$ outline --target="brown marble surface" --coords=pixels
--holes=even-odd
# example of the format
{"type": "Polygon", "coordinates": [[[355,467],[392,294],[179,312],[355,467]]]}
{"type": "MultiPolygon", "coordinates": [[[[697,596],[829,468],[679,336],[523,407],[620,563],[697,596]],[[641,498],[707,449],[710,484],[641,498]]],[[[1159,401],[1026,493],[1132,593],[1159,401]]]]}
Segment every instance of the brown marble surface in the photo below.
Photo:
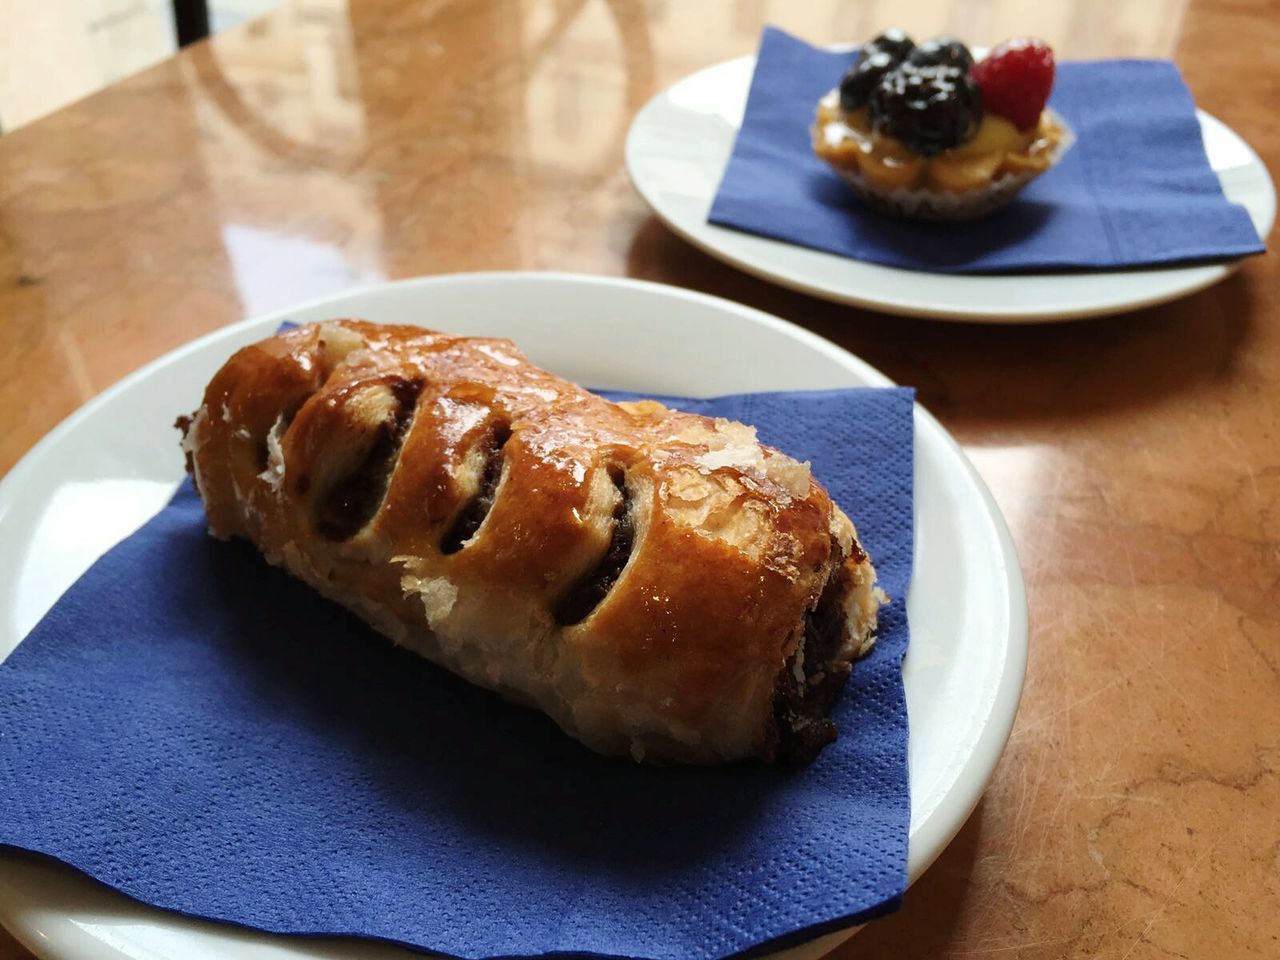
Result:
{"type": "MultiPolygon", "coordinates": [[[[1226,282],[1178,303],[1109,319],[1058,326],[991,328],[909,320],[827,304],[763,284],[698,253],[658,225],[629,186],[621,146],[631,116],[656,91],[699,67],[753,50],[762,22],[775,22],[818,42],[863,38],[894,22],[920,35],[949,31],[983,44],[1024,32],[1048,36],[1063,57],[1173,56],[1202,106],[1242,133],[1274,169],[1280,158],[1275,50],[1280,48],[1280,4],[1242,0],[1059,0],[1033,5],[1001,0],[928,0],[904,12],[893,2],[739,2],[292,0],[268,16],[0,139],[0,473],[72,410],[131,370],[200,334],[253,313],[368,281],[461,270],[550,268],[649,278],[720,294],[811,327],[909,385],[963,444],[1009,519],[1027,576],[1033,640],[1020,718],[988,793],[958,838],[907,896],[902,912],[872,925],[834,954],[835,958],[1268,958],[1280,956],[1280,274],[1274,254],[1252,260],[1226,282]]],[[[30,956],[0,931],[0,960],[30,956]]]]}

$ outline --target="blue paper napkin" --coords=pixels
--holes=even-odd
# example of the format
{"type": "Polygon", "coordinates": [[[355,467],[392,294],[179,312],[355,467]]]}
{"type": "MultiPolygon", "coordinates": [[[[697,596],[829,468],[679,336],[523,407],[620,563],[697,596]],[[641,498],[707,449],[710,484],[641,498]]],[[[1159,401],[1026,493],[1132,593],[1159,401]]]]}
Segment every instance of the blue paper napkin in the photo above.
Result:
{"type": "Polygon", "coordinates": [[[1012,271],[1054,268],[1117,268],[1232,258],[1264,251],[1245,209],[1226,200],[1206,158],[1192,98],[1175,66],[1167,61],[1121,60],[1059,64],[1050,104],[1075,130],[1077,142],[1055,167],[1031,183],[1010,206],[982,220],[953,224],[914,223],[877,213],[862,205],[841,178],[811,151],[809,131],[817,101],[836,84],[856,54],[820,50],[771,27],[764,33],[743,124],[708,218],[714,223],[870,262],[911,269],[955,273],[1012,271]]]}
{"type": "Polygon", "coordinates": [[[657,768],[598,757],[565,736],[540,714],[507,703],[386,642],[348,614],[268,564],[245,542],[216,542],[205,533],[202,507],[188,484],[154,520],[106,554],[69,590],[0,668],[0,844],[50,855],[150,905],[274,932],[353,935],[394,941],[459,957],[528,957],[563,954],[637,958],[713,958],[800,939],[893,910],[904,890],[908,824],[907,729],[900,665],[908,640],[904,606],[912,559],[912,395],[895,389],[749,395],[673,402],[683,409],[756,423],[763,439],[805,459],[855,520],[893,603],[884,614],[878,646],[857,668],[835,712],[842,735],[811,767],[797,773],[751,765],[703,769],[657,768]]]}

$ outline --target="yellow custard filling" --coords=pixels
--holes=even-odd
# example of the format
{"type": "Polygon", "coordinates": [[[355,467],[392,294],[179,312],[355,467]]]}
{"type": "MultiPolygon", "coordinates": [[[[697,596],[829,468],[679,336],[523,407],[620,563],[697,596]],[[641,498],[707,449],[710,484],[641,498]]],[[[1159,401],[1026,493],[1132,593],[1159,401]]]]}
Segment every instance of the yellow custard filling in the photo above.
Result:
{"type": "Polygon", "coordinates": [[[813,130],[814,152],[835,168],[859,172],[870,185],[886,190],[922,188],[959,194],[984,187],[1004,175],[1031,171],[1040,173],[1049,167],[1054,148],[1065,135],[1047,111],[1042,112],[1036,127],[1026,132],[1017,130],[1008,120],[987,113],[973,137],[961,145],[928,158],[912,152],[900,141],[872,130],[865,107],[848,113],[839,106],[839,90],[832,90],[819,102],[813,130]]]}

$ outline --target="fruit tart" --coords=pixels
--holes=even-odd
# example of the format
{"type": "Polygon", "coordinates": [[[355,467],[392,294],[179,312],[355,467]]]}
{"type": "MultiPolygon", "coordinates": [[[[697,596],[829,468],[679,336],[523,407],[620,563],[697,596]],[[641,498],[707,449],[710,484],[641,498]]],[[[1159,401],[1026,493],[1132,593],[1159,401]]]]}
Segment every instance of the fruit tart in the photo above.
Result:
{"type": "Polygon", "coordinates": [[[882,211],[919,220],[966,220],[983,216],[1007,204],[1025,185],[1056,163],[1074,139],[1068,126],[1046,104],[1053,84],[1055,68],[1053,52],[1043,41],[1022,37],[999,45],[978,62],[961,41],[941,36],[918,46],[901,30],[889,30],[867,43],[836,87],[819,101],[812,131],[814,151],[841,175],[869,205],[882,211]]]}

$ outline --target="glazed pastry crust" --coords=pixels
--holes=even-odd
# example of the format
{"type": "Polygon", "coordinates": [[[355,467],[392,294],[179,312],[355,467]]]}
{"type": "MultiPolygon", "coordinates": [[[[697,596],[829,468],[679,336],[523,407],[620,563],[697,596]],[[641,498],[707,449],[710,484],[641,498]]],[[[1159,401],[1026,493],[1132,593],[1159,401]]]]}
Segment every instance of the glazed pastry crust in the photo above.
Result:
{"type": "Polygon", "coordinates": [[[871,642],[880,595],[853,525],[803,465],[759,443],[745,425],[677,412],[650,401],[613,404],[530,364],[505,340],[455,337],[419,328],[343,320],[292,329],[237,352],[215,376],[194,416],[180,419],[188,461],[215,537],[246,537],[272,562],[354,611],[391,639],[484,687],[546,712],[567,732],[598,752],[671,762],[713,763],[744,758],[808,760],[835,732],[824,716],[853,661],[871,642]]]}

